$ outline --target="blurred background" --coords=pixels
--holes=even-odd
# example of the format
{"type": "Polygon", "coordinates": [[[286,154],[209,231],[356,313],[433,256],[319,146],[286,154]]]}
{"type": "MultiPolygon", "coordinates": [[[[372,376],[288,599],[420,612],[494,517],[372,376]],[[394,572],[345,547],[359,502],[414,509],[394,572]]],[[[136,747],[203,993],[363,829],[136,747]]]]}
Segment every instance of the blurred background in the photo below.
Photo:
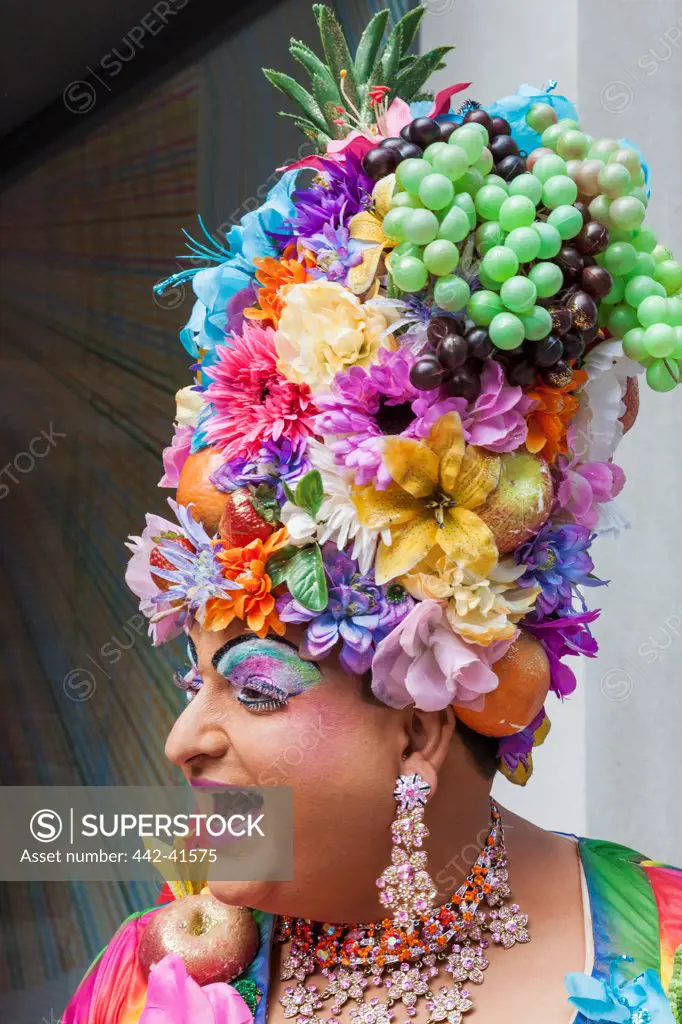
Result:
{"type": "MultiPolygon", "coordinates": [[[[2,142],[0,213],[0,356],[2,360],[0,479],[3,713],[0,719],[0,781],[5,785],[145,785],[178,781],[163,757],[163,740],[182,703],[170,676],[184,661],[179,649],[152,650],[124,580],[126,535],[140,531],[146,511],[163,512],[166,493],[156,489],[162,449],[170,439],[175,390],[186,383],[189,359],[176,338],[193,302],[189,286],[153,299],[152,285],[178,268],[184,229],[195,234],[199,212],[210,230],[225,230],[261,202],[275,180],[272,169],[305,153],[305,142],[276,111],[284,104],[260,74],[262,65],[294,71],[286,49],[291,35],[315,45],[316,31],[308,0],[213,4],[205,0],[119,0],[112,2],[25,0],[4,10],[0,46],[0,135],[2,142]]],[[[598,543],[597,574],[612,581],[598,595],[604,610],[595,632],[602,648],[599,660],[582,665],[578,693],[552,716],[554,732],[536,756],[537,772],[524,791],[499,780],[499,800],[547,827],[617,840],[662,860],[682,862],[682,816],[680,810],[682,690],[677,666],[682,650],[682,593],[678,537],[682,474],[675,446],[682,434],[680,395],[644,393],[639,421],[618,452],[630,481],[620,503],[633,528],[618,540],[598,543]]],[[[682,0],[567,0],[553,4],[527,0],[428,0],[420,48],[451,42],[457,47],[433,85],[473,80],[469,95],[483,103],[514,92],[522,81],[539,87],[556,78],[558,91],[577,102],[582,122],[592,134],[632,138],[644,151],[652,174],[650,220],[665,244],[682,253],[681,190],[682,0]]],[[[0,886],[0,1017],[15,1024],[55,1024],[76,981],[123,917],[154,900],[156,893],[141,885],[12,885],[0,886]]],[[[334,5],[353,46],[370,15],[386,4],[368,0],[340,0],[334,5]]],[[[388,4],[398,18],[411,4],[408,0],[388,4]]]]}

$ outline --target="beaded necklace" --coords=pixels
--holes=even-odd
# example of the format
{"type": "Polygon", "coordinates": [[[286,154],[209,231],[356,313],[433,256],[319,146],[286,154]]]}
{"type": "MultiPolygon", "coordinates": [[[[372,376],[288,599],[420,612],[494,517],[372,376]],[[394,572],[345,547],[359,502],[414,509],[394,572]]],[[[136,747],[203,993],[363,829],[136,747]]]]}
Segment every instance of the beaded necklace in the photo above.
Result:
{"type": "Polygon", "coordinates": [[[490,941],[505,948],[529,941],[528,918],[511,899],[503,827],[499,807],[491,799],[491,821],[486,841],[465,881],[446,904],[429,910],[436,889],[426,870],[426,854],[419,848],[429,833],[422,821],[424,806],[417,803],[393,824],[392,864],[377,881],[383,905],[397,907],[392,918],[369,924],[341,925],[284,917],[279,919],[274,941],[291,945],[282,962],[280,980],[298,982],[286,988],[280,1000],[286,1018],[296,1018],[296,1024],[332,1024],[349,999],[357,1004],[349,1011],[353,1024],[390,1024],[399,1014],[414,1018],[418,1001],[424,998],[429,1022],[461,1023],[463,1015],[474,1008],[470,992],[464,984],[482,985],[488,962],[485,954],[490,941]],[[431,986],[441,967],[451,976],[451,984],[432,991],[431,986]],[[386,997],[365,999],[370,980],[373,986],[385,989],[386,997]],[[327,980],[322,988],[305,980],[318,971],[327,980]]]}

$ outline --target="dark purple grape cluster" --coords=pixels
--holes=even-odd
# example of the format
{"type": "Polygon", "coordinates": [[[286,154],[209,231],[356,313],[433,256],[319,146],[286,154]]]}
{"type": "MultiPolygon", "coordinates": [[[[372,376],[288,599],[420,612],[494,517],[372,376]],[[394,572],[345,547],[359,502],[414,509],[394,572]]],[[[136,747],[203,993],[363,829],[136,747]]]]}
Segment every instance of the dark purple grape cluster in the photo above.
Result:
{"type": "Polygon", "coordinates": [[[411,370],[410,379],[414,387],[427,391],[445,385],[448,395],[472,401],[479,396],[481,385],[481,373],[485,360],[492,356],[494,347],[485,330],[474,327],[462,334],[463,322],[450,316],[437,316],[430,320],[427,330],[428,347],[420,355],[411,370]]]}
{"type": "Polygon", "coordinates": [[[474,122],[480,124],[487,130],[489,137],[488,148],[494,160],[494,172],[506,181],[510,181],[527,170],[526,162],[519,150],[518,146],[511,136],[511,127],[508,121],[501,117],[493,117],[481,108],[474,108],[463,117],[463,124],[474,122]]]}
{"type": "Polygon", "coordinates": [[[434,142],[446,141],[458,125],[453,123],[439,123],[429,117],[421,117],[412,121],[401,130],[399,137],[386,138],[375,148],[368,151],[362,161],[364,170],[371,179],[376,181],[394,172],[401,161],[410,158],[422,158],[425,149],[434,142]]]}

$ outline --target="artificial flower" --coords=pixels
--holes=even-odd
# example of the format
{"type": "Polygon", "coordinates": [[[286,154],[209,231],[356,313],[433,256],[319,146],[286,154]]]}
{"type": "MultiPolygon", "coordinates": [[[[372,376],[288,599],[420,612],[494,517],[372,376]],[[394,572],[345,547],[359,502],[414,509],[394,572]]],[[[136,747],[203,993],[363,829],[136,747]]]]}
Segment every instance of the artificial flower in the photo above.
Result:
{"type": "Polygon", "coordinates": [[[286,288],[290,285],[304,282],[309,277],[304,263],[296,259],[264,257],[254,259],[254,264],[258,268],[255,275],[260,287],[257,293],[258,305],[249,307],[244,310],[244,315],[247,319],[260,321],[277,327],[285,299],[286,288]]]}
{"type": "Polygon", "coordinates": [[[600,580],[593,576],[594,564],[588,552],[594,536],[588,528],[574,524],[558,524],[549,520],[532,539],[519,547],[514,554],[518,562],[525,565],[525,573],[517,580],[520,587],[541,586],[541,592],[537,598],[537,610],[543,616],[571,611],[574,596],[579,596],[578,586],[591,587],[605,585],[605,581],[600,580]]]}
{"type": "Polygon", "coordinates": [[[316,412],[308,385],[302,381],[294,382],[279,369],[273,329],[254,322],[244,325],[243,334],[232,337],[230,345],[216,348],[220,360],[207,371],[211,381],[206,393],[213,412],[204,427],[207,440],[221,449],[227,460],[239,457],[257,458],[266,441],[288,440],[295,445],[313,433],[313,418],[316,412]]]}
{"type": "Polygon", "coordinates": [[[550,670],[550,689],[561,699],[576,691],[576,678],[572,670],[561,660],[568,656],[584,656],[595,658],[598,652],[598,645],[588,626],[599,617],[599,609],[575,614],[568,614],[536,621],[535,616],[524,622],[524,628],[535,636],[542,644],[548,657],[550,670]]]}
{"type": "Polygon", "coordinates": [[[158,485],[162,487],[177,488],[183,466],[190,453],[192,440],[195,428],[191,426],[176,423],[171,444],[163,450],[162,457],[164,473],[158,485]]]}
{"type": "Polygon", "coordinates": [[[497,564],[484,580],[464,580],[455,586],[447,607],[448,620],[455,631],[465,639],[485,646],[498,640],[513,639],[517,633],[516,624],[532,610],[541,589],[539,585],[529,588],[518,587],[516,580],[524,573],[524,567],[515,565],[511,559],[505,559],[497,564]]]}
{"type": "Polygon", "coordinates": [[[497,562],[498,552],[492,532],[474,511],[484,503],[499,481],[500,461],[498,456],[465,444],[461,420],[457,413],[450,412],[440,418],[432,428],[425,442],[407,438],[391,437],[384,439],[382,456],[394,483],[381,492],[370,485],[355,489],[354,498],[360,521],[371,529],[391,529],[391,545],[380,542],[375,566],[377,582],[382,583],[406,573],[425,558],[434,546],[439,546],[448,557],[480,577],[485,577],[497,562]]]}
{"type": "Polygon", "coordinates": [[[229,492],[247,486],[257,486],[264,484],[273,489],[277,500],[283,502],[285,498],[284,483],[294,486],[301,477],[310,470],[311,466],[307,455],[308,441],[300,438],[295,444],[286,438],[280,441],[266,440],[257,456],[253,459],[239,457],[222,464],[211,476],[211,480],[218,490],[229,492]]]}
{"type": "Polygon", "coordinates": [[[625,964],[634,962],[631,957],[622,956],[611,962],[608,980],[581,973],[571,972],[566,975],[565,980],[570,1002],[586,1020],[604,1024],[675,1024],[675,1019],[658,974],[651,968],[630,979],[624,969],[625,964]]]}
{"type": "Polygon", "coordinates": [[[279,371],[292,383],[312,389],[313,394],[328,390],[336,374],[352,366],[368,366],[377,360],[379,350],[390,343],[385,334],[387,324],[383,315],[368,304],[363,305],[357,297],[337,283],[318,279],[290,287],[287,292],[286,301],[274,339],[277,351],[279,371]]]}
{"type": "Polygon", "coordinates": [[[272,581],[266,571],[266,565],[269,558],[287,543],[287,529],[280,529],[272,534],[264,541],[258,537],[243,548],[220,549],[216,555],[225,578],[240,588],[223,597],[208,602],[204,624],[205,628],[215,631],[226,629],[236,618],[242,620],[250,630],[262,638],[271,630],[278,635],[284,635],[285,628],[276,612],[272,581]]]}
{"type": "Polygon", "coordinates": [[[527,114],[533,104],[538,103],[547,104],[555,109],[558,119],[564,118],[577,119],[576,107],[566,97],[557,94],[552,90],[556,87],[556,82],[541,89],[524,83],[518,87],[516,94],[507,96],[484,107],[491,116],[501,116],[509,122],[512,129],[513,137],[519,147],[529,153],[542,145],[541,136],[530,127],[527,120],[527,114]]]}
{"type": "Polygon", "coordinates": [[[315,267],[310,270],[310,277],[316,279],[323,278],[346,285],[353,269],[362,263],[364,251],[372,246],[371,242],[351,238],[349,228],[342,223],[342,213],[336,226],[333,221],[325,224],[322,230],[314,235],[301,239],[301,243],[307,249],[315,253],[315,267]]]}
{"type": "Polygon", "coordinates": [[[466,642],[454,632],[447,619],[446,607],[443,602],[428,600],[417,603],[405,618],[378,645],[372,664],[372,691],[379,700],[393,708],[402,708],[412,704],[424,711],[441,710],[451,704],[469,707],[479,711],[482,707],[484,695],[495,690],[499,682],[491,666],[509,649],[509,641],[503,641],[484,647],[466,642]]]}
{"type": "Polygon", "coordinates": [[[583,369],[586,375],[586,382],[579,395],[579,406],[575,413],[570,435],[572,452],[583,462],[595,462],[610,461],[623,437],[623,425],[621,418],[625,412],[624,398],[628,377],[635,377],[645,369],[624,355],[621,340],[610,339],[595,346],[584,358],[583,369]]]}
{"type": "Polygon", "coordinates": [[[181,389],[176,394],[176,423],[180,426],[187,426],[196,427],[206,402],[206,398],[203,390],[195,385],[191,385],[181,389]]]}
{"type": "Polygon", "coordinates": [[[574,392],[582,386],[588,378],[584,370],[573,370],[571,381],[561,387],[553,387],[542,382],[526,391],[526,397],[533,400],[534,405],[527,418],[528,426],[527,449],[534,454],[540,454],[551,464],[555,461],[557,454],[568,452],[567,433],[569,424],[575,415],[580,403],[574,392]]]}
{"type": "Polygon", "coordinates": [[[154,619],[176,614],[176,609],[181,608],[204,625],[208,606],[212,601],[229,599],[240,586],[239,582],[234,582],[225,577],[217,557],[217,547],[200,522],[194,519],[190,507],[186,508],[169,498],[168,503],[175,513],[183,532],[179,537],[176,528],[170,536],[161,534],[156,545],[162,560],[167,564],[153,565],[153,575],[167,583],[152,600],[157,609],[154,619]]]}
{"type": "Polygon", "coordinates": [[[385,250],[392,248],[397,244],[386,237],[383,228],[383,220],[389,210],[395,186],[395,175],[388,175],[377,182],[372,192],[372,209],[359,212],[351,220],[349,226],[350,238],[362,243],[364,247],[360,262],[349,271],[348,278],[348,286],[356,294],[361,294],[369,289],[376,275],[381,258],[385,250]]]}
{"type": "Polygon", "coordinates": [[[525,418],[532,408],[533,399],[519,387],[507,384],[502,367],[495,359],[488,359],[485,364],[481,376],[481,389],[477,398],[467,406],[465,399],[459,399],[464,408],[460,410],[466,440],[471,444],[499,453],[513,451],[525,443],[528,435],[528,426],[525,418]]]}
{"type": "Polygon", "coordinates": [[[580,462],[577,457],[559,456],[556,462],[556,468],[559,475],[559,482],[555,489],[555,505],[554,514],[566,517],[591,530],[595,530],[600,520],[600,505],[612,501],[623,489],[625,482],[625,472],[613,462],[580,462]]]}
{"type": "Polygon", "coordinates": [[[334,222],[345,224],[354,214],[370,206],[373,182],[363,170],[361,158],[351,153],[342,164],[330,158],[318,157],[321,167],[311,186],[294,192],[294,215],[289,222],[282,227],[280,236],[285,243],[293,238],[309,238],[323,231],[325,225],[334,222]]]}
{"type": "Polygon", "coordinates": [[[549,733],[551,726],[548,716],[543,708],[528,726],[522,730],[509,736],[502,737],[498,745],[498,755],[500,770],[509,780],[519,785],[525,785],[531,776],[533,769],[533,751],[535,747],[541,745],[549,733]]]}
{"type": "Polygon", "coordinates": [[[415,603],[399,585],[378,588],[371,573],[364,575],[359,572],[357,563],[330,543],[323,550],[323,559],[329,587],[329,600],[326,610],[321,613],[311,612],[290,596],[286,595],[278,599],[277,608],[281,620],[286,623],[308,624],[301,648],[302,656],[311,660],[323,659],[340,641],[339,662],[344,671],[361,676],[371,668],[376,644],[408,614],[415,603]]]}
{"type": "Polygon", "coordinates": [[[125,580],[128,587],[139,599],[139,610],[149,621],[149,634],[155,647],[181,634],[187,616],[185,607],[173,604],[166,594],[163,603],[158,600],[161,592],[158,583],[152,577],[150,566],[150,556],[153,549],[158,546],[160,537],[177,535],[178,529],[177,524],[153,514],[147,514],[145,528],[140,536],[129,536],[126,545],[132,553],[125,572],[125,580]],[[163,611],[169,614],[158,616],[163,611]]]}
{"type": "Polygon", "coordinates": [[[251,1024],[253,1016],[243,998],[232,985],[224,982],[215,982],[201,987],[188,973],[181,957],[176,954],[168,954],[153,966],[149,974],[145,1003],[138,1024],[176,1024],[180,1021],[192,1022],[192,1024],[251,1024]]]}

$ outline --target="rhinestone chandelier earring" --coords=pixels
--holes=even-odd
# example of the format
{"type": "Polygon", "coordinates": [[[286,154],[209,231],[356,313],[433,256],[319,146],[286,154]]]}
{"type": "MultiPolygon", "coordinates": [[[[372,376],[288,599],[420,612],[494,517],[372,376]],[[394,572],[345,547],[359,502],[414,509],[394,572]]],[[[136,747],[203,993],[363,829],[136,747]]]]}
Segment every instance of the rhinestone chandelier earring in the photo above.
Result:
{"type": "Polygon", "coordinates": [[[396,803],[396,816],[391,826],[392,842],[391,863],[377,880],[380,903],[391,911],[394,923],[400,927],[407,927],[417,918],[432,910],[437,892],[436,887],[427,870],[427,854],[422,848],[429,832],[423,820],[425,807],[431,791],[430,785],[417,773],[399,775],[394,792],[396,803]]]}

